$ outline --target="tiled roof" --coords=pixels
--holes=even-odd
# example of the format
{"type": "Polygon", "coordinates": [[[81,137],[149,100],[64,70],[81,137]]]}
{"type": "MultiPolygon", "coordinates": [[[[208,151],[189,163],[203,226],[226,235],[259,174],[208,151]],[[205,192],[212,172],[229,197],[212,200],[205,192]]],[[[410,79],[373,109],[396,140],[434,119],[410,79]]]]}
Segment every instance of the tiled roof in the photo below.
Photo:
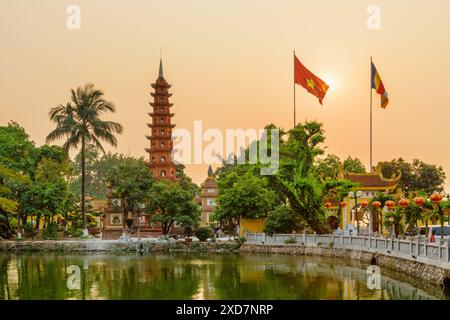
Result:
{"type": "Polygon", "coordinates": [[[345,176],[344,174],[344,179],[352,181],[352,182],[361,184],[361,186],[366,187],[390,187],[394,186],[398,184],[399,180],[395,179],[396,180],[391,180],[383,179],[380,175],[376,174],[346,174],[345,176]]]}
{"type": "Polygon", "coordinates": [[[215,179],[211,177],[208,177],[205,181],[202,187],[205,188],[217,188],[217,183],[215,179]]]}

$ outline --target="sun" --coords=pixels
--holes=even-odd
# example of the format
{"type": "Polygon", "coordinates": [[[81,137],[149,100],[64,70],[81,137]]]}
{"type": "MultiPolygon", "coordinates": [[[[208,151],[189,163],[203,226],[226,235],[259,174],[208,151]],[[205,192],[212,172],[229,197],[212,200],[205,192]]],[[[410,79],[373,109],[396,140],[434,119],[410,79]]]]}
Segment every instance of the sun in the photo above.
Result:
{"type": "Polygon", "coordinates": [[[334,90],[336,86],[336,80],[334,76],[330,75],[326,75],[323,77],[323,81],[329,86],[329,91],[334,91],[334,90]]]}

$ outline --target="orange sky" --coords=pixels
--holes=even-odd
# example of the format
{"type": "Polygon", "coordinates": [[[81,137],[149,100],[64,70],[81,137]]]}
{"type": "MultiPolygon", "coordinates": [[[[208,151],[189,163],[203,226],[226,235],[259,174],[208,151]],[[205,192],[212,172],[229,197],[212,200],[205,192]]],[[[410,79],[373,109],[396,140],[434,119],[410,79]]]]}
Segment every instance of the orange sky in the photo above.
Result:
{"type": "MultiPolygon", "coordinates": [[[[360,157],[368,167],[369,157],[369,58],[371,54],[390,95],[390,106],[385,110],[374,108],[374,163],[402,156],[408,160],[415,158],[442,165],[450,177],[450,155],[446,149],[448,141],[447,127],[450,116],[450,37],[450,2],[446,0],[394,0],[294,1],[238,0],[216,1],[209,0],[177,1],[131,0],[127,1],[95,0],[56,1],[52,0],[1,0],[0,5],[0,124],[5,125],[10,119],[19,122],[39,145],[44,143],[45,137],[53,127],[47,116],[50,107],[67,101],[70,89],[89,82],[104,90],[107,98],[116,104],[118,112],[108,118],[122,122],[126,131],[119,138],[118,152],[145,157],[146,138],[151,84],[156,78],[161,45],[166,79],[173,84],[174,120],[178,127],[191,129],[195,120],[202,120],[204,128],[261,128],[270,121],[286,128],[292,127],[292,49],[296,49],[298,57],[306,66],[332,86],[325,99],[323,107],[301,88],[297,88],[298,119],[317,120],[325,124],[328,150],[343,158],[349,155],[360,157]],[[68,4],[79,4],[82,14],[81,31],[69,31],[66,26],[68,4]],[[376,3],[381,8],[382,30],[368,30],[366,7],[376,3]]],[[[197,183],[206,177],[206,166],[191,165],[187,170],[197,183]]],[[[374,106],[378,105],[379,97],[374,95],[374,106]]]]}

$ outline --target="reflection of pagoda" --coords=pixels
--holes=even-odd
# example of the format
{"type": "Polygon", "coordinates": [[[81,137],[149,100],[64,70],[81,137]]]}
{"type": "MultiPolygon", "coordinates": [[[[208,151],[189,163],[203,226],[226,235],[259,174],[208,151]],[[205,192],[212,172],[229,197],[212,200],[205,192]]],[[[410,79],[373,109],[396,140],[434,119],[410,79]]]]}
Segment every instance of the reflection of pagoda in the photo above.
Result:
{"type": "Polygon", "coordinates": [[[171,124],[171,118],[175,115],[169,111],[173,104],[168,101],[172,94],[167,91],[172,87],[163,77],[163,71],[162,60],[160,60],[159,76],[155,83],[150,86],[156,90],[150,94],[154,97],[154,101],[149,104],[153,107],[153,111],[149,114],[152,119],[152,123],[147,125],[151,128],[151,135],[146,136],[150,143],[150,148],[145,149],[149,153],[150,171],[156,179],[176,179],[176,167],[172,159],[173,142],[172,139],[172,130],[175,126],[175,124],[171,124]]]}

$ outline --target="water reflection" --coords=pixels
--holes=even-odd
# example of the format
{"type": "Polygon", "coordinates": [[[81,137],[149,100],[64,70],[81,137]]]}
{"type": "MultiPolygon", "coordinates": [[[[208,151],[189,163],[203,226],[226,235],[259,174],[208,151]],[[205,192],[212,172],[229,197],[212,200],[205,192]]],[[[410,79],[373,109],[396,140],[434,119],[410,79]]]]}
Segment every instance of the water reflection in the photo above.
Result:
{"type": "Polygon", "coordinates": [[[329,261],[314,257],[300,257],[285,255],[269,255],[231,254],[215,255],[197,254],[117,255],[78,255],[34,254],[12,255],[0,254],[0,299],[177,299],[331,299],[335,300],[362,299],[448,299],[449,295],[434,286],[421,288],[413,279],[403,279],[398,275],[390,274],[383,271],[381,290],[369,290],[366,285],[366,266],[348,264],[338,261],[329,261]],[[68,266],[75,266],[79,271],[79,286],[75,289],[68,287],[68,283],[77,273],[67,273],[68,266]]]}

